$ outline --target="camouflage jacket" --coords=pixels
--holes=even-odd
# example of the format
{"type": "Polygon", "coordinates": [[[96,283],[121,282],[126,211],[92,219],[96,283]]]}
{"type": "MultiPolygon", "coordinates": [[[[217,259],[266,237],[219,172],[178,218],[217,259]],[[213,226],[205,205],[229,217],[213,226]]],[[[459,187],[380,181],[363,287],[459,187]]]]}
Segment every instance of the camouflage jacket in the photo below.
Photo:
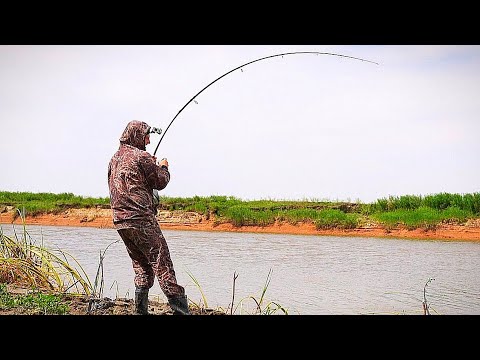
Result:
{"type": "Polygon", "coordinates": [[[153,156],[146,151],[145,144],[145,137],[151,127],[144,122],[134,120],[129,122],[120,139],[120,146],[109,162],[108,169],[108,182],[111,206],[113,214],[113,223],[117,229],[132,227],[138,228],[147,225],[156,224],[156,208],[153,203],[153,189],[161,190],[165,188],[170,180],[170,173],[166,167],[157,165],[153,156]]]}

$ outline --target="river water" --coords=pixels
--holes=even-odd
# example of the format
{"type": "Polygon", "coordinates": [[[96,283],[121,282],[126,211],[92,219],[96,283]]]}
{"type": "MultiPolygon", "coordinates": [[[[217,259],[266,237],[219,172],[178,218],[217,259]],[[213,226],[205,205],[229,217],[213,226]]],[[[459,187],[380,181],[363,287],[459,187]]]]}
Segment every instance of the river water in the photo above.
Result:
{"type": "MultiPolygon", "coordinates": [[[[175,268],[178,282],[185,287],[189,299],[204,306],[226,309],[231,304],[233,293],[235,314],[252,314],[255,307],[253,298],[259,301],[265,288],[262,308],[269,304],[276,314],[282,314],[280,307],[292,315],[346,314],[423,314],[424,289],[431,314],[455,315],[480,314],[480,243],[434,240],[417,240],[301,235],[291,235],[163,230],[175,268]]],[[[79,262],[93,285],[100,261],[100,254],[104,252],[103,267],[103,296],[133,298],[134,290],[131,262],[116,230],[81,227],[64,227],[27,225],[26,230],[35,244],[69,253],[79,262]]],[[[23,226],[2,223],[1,229],[6,236],[22,236],[23,226]]],[[[156,281],[149,293],[161,301],[167,301],[156,281]]]]}

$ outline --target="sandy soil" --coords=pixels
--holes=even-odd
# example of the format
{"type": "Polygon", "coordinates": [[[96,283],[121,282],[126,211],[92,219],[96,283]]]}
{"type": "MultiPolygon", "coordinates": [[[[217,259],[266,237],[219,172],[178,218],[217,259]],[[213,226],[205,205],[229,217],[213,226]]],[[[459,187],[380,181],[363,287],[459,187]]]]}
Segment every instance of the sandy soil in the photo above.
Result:
{"type": "MultiPolygon", "coordinates": [[[[264,227],[256,226],[248,226],[236,227],[229,223],[217,224],[213,218],[207,219],[206,217],[193,212],[173,211],[159,211],[158,219],[162,229],[204,231],[243,232],[282,234],[317,235],[350,236],[387,238],[397,238],[435,240],[480,241],[480,218],[462,225],[454,224],[442,224],[433,229],[421,229],[409,230],[405,228],[387,229],[377,224],[373,224],[360,228],[345,230],[339,229],[317,230],[313,224],[307,223],[293,225],[286,223],[277,223],[273,225],[264,227]]],[[[111,209],[94,208],[90,209],[69,209],[57,214],[45,214],[34,216],[27,216],[24,222],[28,225],[45,225],[108,228],[113,228],[111,209]]],[[[22,220],[18,217],[12,208],[4,208],[0,215],[0,224],[22,224],[22,220]]]]}

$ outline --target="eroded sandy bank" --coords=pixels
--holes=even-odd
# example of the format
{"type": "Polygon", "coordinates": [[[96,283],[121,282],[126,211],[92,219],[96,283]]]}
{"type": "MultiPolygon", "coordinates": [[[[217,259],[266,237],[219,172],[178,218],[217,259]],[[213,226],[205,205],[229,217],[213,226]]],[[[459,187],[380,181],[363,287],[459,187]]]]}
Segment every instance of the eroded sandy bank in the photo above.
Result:
{"type": "MultiPolygon", "coordinates": [[[[213,219],[209,219],[194,212],[172,211],[160,211],[158,217],[162,229],[204,231],[245,232],[281,234],[315,235],[348,236],[417,239],[431,240],[480,241],[480,219],[470,221],[464,225],[444,224],[433,230],[418,229],[412,230],[401,228],[392,229],[388,230],[378,225],[347,230],[337,229],[317,230],[313,224],[306,223],[294,225],[283,223],[277,223],[266,227],[252,226],[237,227],[227,223],[217,225],[213,219]]],[[[92,208],[90,209],[69,209],[57,214],[45,214],[34,216],[26,216],[25,225],[41,225],[112,228],[113,226],[110,209],[92,208]]],[[[22,221],[12,209],[5,209],[0,215],[0,224],[12,224],[21,225],[22,221]]]]}

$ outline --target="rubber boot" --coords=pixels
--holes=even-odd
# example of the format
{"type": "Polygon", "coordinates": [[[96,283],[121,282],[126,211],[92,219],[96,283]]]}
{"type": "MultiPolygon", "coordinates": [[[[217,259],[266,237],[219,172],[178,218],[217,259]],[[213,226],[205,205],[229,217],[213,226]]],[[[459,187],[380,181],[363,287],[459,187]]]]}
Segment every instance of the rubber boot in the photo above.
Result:
{"type": "Polygon", "coordinates": [[[168,298],[168,302],[173,311],[174,316],[175,315],[191,315],[189,310],[187,296],[185,295],[181,295],[177,296],[173,296],[168,298]]]}
{"type": "Polygon", "coordinates": [[[148,315],[148,297],[149,289],[147,288],[142,288],[136,287],[135,292],[135,314],[138,315],[148,315]]]}

